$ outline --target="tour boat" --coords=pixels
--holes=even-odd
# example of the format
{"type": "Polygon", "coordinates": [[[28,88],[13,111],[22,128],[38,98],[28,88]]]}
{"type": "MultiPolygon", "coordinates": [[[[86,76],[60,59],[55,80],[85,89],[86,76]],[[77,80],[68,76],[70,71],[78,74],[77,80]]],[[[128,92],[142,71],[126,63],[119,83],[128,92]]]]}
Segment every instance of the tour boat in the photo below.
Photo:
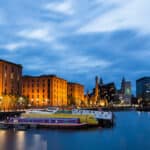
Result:
{"type": "Polygon", "coordinates": [[[93,115],[98,121],[101,126],[112,126],[113,125],[113,121],[114,117],[113,118],[113,113],[109,111],[107,112],[100,110],[101,111],[96,110],[98,111],[93,110],[89,110],[79,109],[73,109],[72,112],[72,114],[85,115],[93,115]]]}
{"type": "Polygon", "coordinates": [[[45,118],[29,118],[31,117],[25,118],[22,117],[14,118],[13,117],[9,119],[8,122],[1,122],[0,124],[2,128],[6,127],[13,128],[17,130],[25,130],[29,128],[60,128],[71,129],[84,128],[88,127],[88,124],[86,123],[81,123],[79,118],[47,118],[49,117],[45,118]]]}
{"type": "Polygon", "coordinates": [[[54,114],[60,109],[57,107],[49,107],[46,109],[31,109],[26,111],[27,114],[54,114]]]}
{"type": "Polygon", "coordinates": [[[21,116],[21,118],[30,118],[35,119],[33,118],[41,119],[45,120],[46,118],[51,119],[70,119],[75,118],[80,120],[80,123],[86,123],[90,126],[93,126],[98,125],[98,121],[97,120],[94,116],[89,114],[90,115],[71,114],[73,113],[61,113],[57,112],[57,113],[52,114],[48,113],[50,114],[46,113],[23,113],[21,116]]]}

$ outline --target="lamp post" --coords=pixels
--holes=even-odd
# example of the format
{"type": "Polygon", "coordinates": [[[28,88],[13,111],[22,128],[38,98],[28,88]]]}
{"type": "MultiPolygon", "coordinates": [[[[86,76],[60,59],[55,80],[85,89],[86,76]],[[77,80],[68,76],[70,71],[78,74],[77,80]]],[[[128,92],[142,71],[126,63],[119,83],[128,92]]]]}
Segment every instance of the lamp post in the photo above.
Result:
{"type": "Polygon", "coordinates": [[[23,97],[19,97],[19,106],[22,110],[22,105],[24,100],[23,97]]]}
{"type": "Polygon", "coordinates": [[[2,109],[2,101],[0,101],[0,112],[2,109]]]}
{"type": "Polygon", "coordinates": [[[42,103],[44,109],[44,104],[45,100],[43,99],[42,101],[43,105],[42,103]]]}
{"type": "Polygon", "coordinates": [[[49,100],[47,98],[46,101],[47,107],[49,104],[49,100]]]}
{"type": "Polygon", "coordinates": [[[32,98],[31,101],[31,107],[34,107],[34,102],[33,104],[34,100],[32,98]]]}
{"type": "Polygon", "coordinates": [[[0,108],[2,111],[2,102],[3,104],[2,100],[3,102],[3,97],[1,95],[0,98],[0,108]]]}
{"type": "Polygon", "coordinates": [[[39,100],[38,99],[36,100],[37,106],[38,108],[39,106],[39,100]]]}

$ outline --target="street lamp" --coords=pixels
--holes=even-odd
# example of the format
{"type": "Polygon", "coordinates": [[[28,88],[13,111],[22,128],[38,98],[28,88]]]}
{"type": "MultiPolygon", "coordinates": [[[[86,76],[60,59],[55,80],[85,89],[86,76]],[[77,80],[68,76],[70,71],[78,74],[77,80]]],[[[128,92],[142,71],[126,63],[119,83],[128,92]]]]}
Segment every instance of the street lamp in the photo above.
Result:
{"type": "Polygon", "coordinates": [[[22,107],[24,103],[24,98],[23,97],[19,97],[19,104],[22,110],[22,107]]]}
{"type": "Polygon", "coordinates": [[[2,111],[2,104],[3,98],[4,97],[0,96],[0,108],[2,111]]]}
{"type": "Polygon", "coordinates": [[[38,99],[36,100],[37,106],[38,108],[39,105],[39,100],[38,99]]]}

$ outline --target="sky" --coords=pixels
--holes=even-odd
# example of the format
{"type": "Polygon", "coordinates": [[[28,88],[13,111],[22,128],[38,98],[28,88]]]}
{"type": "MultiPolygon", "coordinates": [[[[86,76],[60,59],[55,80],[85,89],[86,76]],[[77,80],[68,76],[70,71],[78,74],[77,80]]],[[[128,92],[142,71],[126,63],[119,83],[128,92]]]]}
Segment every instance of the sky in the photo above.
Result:
{"type": "Polygon", "coordinates": [[[23,75],[55,74],[72,82],[79,82],[85,85],[85,90],[90,90],[93,88],[95,80],[94,79],[96,75],[103,78],[104,83],[115,82],[118,89],[120,87],[120,83],[123,76],[132,82],[132,90],[135,94],[135,80],[141,77],[150,75],[150,0],[36,0],[0,0],[0,58],[15,62],[23,65],[23,75]]]}

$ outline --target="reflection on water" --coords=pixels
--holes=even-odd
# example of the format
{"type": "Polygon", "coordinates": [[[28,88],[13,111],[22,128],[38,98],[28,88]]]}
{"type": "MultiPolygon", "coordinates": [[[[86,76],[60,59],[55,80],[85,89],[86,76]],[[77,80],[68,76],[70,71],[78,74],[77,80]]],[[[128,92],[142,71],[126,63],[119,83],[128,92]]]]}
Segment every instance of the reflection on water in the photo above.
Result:
{"type": "Polygon", "coordinates": [[[16,149],[18,150],[22,150],[20,149],[24,150],[25,148],[25,132],[23,131],[19,131],[21,132],[17,132],[16,137],[16,142],[15,146],[16,144],[16,149]]]}
{"type": "Polygon", "coordinates": [[[10,130],[8,131],[6,130],[0,130],[0,150],[47,150],[47,141],[41,138],[43,137],[39,134],[33,134],[32,136],[32,132],[31,130],[31,135],[27,135],[26,133],[28,132],[24,131],[18,131],[12,130],[14,131],[10,130]]]}
{"type": "Polygon", "coordinates": [[[8,131],[4,130],[0,130],[0,150],[81,150],[95,150],[99,149],[104,150],[113,150],[111,149],[120,150],[131,150],[135,149],[138,150],[149,149],[150,145],[150,113],[128,112],[115,112],[116,120],[116,124],[114,128],[110,129],[105,129],[97,128],[99,129],[81,130],[34,130],[20,131],[10,130],[8,131]]]}
{"type": "Polygon", "coordinates": [[[0,150],[3,149],[5,149],[4,145],[5,145],[6,138],[5,133],[6,135],[6,131],[0,131],[0,150]]]}

